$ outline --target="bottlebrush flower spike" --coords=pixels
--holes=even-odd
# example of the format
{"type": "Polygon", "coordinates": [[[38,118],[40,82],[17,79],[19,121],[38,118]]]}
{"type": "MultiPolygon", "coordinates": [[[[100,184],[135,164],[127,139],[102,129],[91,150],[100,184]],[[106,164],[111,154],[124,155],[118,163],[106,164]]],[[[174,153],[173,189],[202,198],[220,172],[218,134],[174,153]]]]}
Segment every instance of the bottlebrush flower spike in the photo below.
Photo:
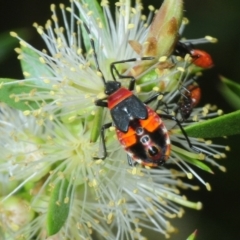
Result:
{"type": "MultiPolygon", "coordinates": [[[[181,30],[182,1],[166,0],[151,24],[154,9],[150,7],[151,12],[148,17],[142,15],[142,4],[138,0],[132,8],[130,0],[116,2],[115,16],[111,14],[108,1],[102,1],[100,7],[97,1],[87,0],[83,1],[71,0],[69,8],[59,4],[64,26],[60,26],[56,6],[51,4],[52,17],[44,27],[34,22],[34,26],[46,44],[46,49],[39,51],[15,34],[10,34],[19,39],[21,48],[15,49],[19,55],[25,79],[21,81],[14,81],[10,79],[1,79],[0,99],[11,106],[1,105],[0,116],[0,155],[0,180],[4,185],[5,192],[1,192],[1,200],[0,211],[3,215],[0,225],[5,236],[17,239],[95,239],[99,237],[107,240],[118,239],[145,239],[145,228],[160,233],[167,238],[177,230],[170,224],[169,219],[182,216],[184,212],[182,206],[198,209],[202,206],[200,202],[189,202],[186,197],[181,195],[180,188],[200,189],[184,180],[196,177],[210,190],[210,184],[205,182],[197,171],[193,170],[192,165],[205,171],[212,173],[209,163],[224,171],[225,169],[214,160],[225,158],[224,147],[202,139],[190,138],[191,143],[202,153],[194,152],[178,127],[190,125],[187,120],[176,126],[176,121],[167,121],[163,119],[165,135],[167,130],[170,138],[165,138],[171,146],[171,153],[164,166],[154,168],[144,167],[140,164],[133,166],[128,166],[126,153],[110,128],[105,137],[107,152],[105,160],[95,160],[94,157],[101,155],[102,151],[99,147],[99,136],[102,124],[111,122],[109,111],[105,111],[95,106],[94,102],[105,97],[104,92],[103,75],[106,80],[114,80],[109,65],[114,62],[137,57],[137,62],[124,62],[115,68],[122,75],[136,76],[136,87],[133,91],[137,98],[143,101],[161,91],[158,100],[150,105],[153,109],[158,105],[158,111],[165,113],[179,115],[176,108],[182,95],[180,90],[197,81],[197,76],[192,77],[196,69],[187,55],[180,59],[173,54],[173,49],[178,38],[177,32],[181,30]],[[15,219],[9,218],[7,203],[13,198],[22,200],[31,212],[21,223],[15,219]],[[150,64],[138,59],[146,55],[156,58],[150,64]],[[94,50],[89,43],[94,40],[94,50]],[[11,220],[14,229],[8,225],[11,220]],[[98,58],[99,68],[95,62],[98,58]],[[83,27],[84,22],[89,29],[83,27]]],[[[197,127],[198,121],[222,113],[209,106],[202,108],[192,108],[188,120],[194,119],[197,127]]],[[[129,85],[129,81],[124,79],[121,83],[124,87],[129,85]]]]}
{"type": "Polygon", "coordinates": [[[146,40],[144,44],[143,56],[153,56],[157,58],[164,56],[169,56],[173,52],[175,45],[178,40],[178,33],[182,22],[183,2],[182,0],[165,0],[162,5],[160,9],[156,14],[150,27],[146,40]]]}

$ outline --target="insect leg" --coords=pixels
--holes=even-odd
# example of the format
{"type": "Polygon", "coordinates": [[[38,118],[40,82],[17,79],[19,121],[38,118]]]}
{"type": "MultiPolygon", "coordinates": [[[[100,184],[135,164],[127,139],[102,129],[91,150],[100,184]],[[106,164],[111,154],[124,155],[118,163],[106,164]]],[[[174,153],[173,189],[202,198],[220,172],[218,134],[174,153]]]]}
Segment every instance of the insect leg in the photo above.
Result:
{"type": "MultiPolygon", "coordinates": [[[[157,99],[160,95],[164,95],[168,93],[163,93],[159,92],[155,94],[146,100],[145,99],[144,104],[148,105],[148,104],[157,99]]],[[[167,110],[166,111],[168,114],[168,108],[167,104],[160,99],[159,99],[156,106],[154,110],[156,111],[159,107],[161,103],[162,104],[166,107],[167,110]]]]}
{"type": "Polygon", "coordinates": [[[116,67],[116,64],[119,64],[127,62],[133,62],[147,60],[152,60],[155,58],[153,57],[143,57],[141,58],[133,58],[125,60],[118,61],[114,62],[112,62],[110,66],[111,74],[114,80],[116,81],[116,79],[114,73],[115,72],[120,79],[129,78],[130,78],[130,81],[128,89],[131,91],[134,90],[135,84],[136,79],[133,76],[129,75],[123,75],[119,73],[116,67]]]}
{"type": "Polygon", "coordinates": [[[165,114],[159,114],[160,117],[163,118],[175,121],[176,123],[179,127],[189,146],[192,150],[196,152],[201,153],[205,152],[206,153],[204,150],[193,145],[192,144],[186,132],[182,126],[180,121],[175,117],[171,115],[165,114]]]}
{"type": "Polygon", "coordinates": [[[135,166],[139,163],[133,161],[133,160],[127,153],[127,158],[129,166],[132,166],[130,167],[135,166]]]}
{"type": "Polygon", "coordinates": [[[99,157],[93,157],[93,159],[98,160],[96,159],[100,159],[104,160],[107,156],[107,153],[105,141],[105,130],[111,127],[112,126],[112,122],[108,123],[107,123],[103,125],[102,124],[100,135],[100,140],[102,145],[103,151],[103,156],[99,157]]]}

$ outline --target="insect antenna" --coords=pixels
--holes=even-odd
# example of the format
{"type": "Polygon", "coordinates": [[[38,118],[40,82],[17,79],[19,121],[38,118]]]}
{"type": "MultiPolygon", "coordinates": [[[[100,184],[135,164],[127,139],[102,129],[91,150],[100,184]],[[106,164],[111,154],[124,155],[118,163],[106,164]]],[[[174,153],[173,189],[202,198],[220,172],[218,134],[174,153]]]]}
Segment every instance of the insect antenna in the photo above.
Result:
{"type": "Polygon", "coordinates": [[[104,84],[106,87],[106,81],[102,72],[99,66],[99,64],[96,52],[95,44],[90,31],[88,27],[84,21],[83,23],[84,27],[86,30],[88,34],[90,39],[90,43],[93,50],[93,54],[97,70],[97,71],[101,73],[101,77],[104,84]]]}

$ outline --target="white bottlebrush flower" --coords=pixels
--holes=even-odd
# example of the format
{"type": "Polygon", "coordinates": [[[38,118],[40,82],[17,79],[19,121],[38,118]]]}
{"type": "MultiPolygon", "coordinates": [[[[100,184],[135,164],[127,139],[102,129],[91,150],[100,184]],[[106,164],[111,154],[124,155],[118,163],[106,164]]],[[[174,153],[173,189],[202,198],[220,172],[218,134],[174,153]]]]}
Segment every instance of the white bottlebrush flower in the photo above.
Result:
{"type": "MultiPolygon", "coordinates": [[[[1,224],[7,237],[11,235],[21,239],[94,239],[100,238],[109,239],[144,239],[144,229],[149,229],[167,236],[176,230],[169,223],[168,218],[181,217],[184,211],[179,205],[200,209],[201,203],[192,203],[180,194],[179,188],[199,189],[181,179],[196,177],[209,189],[211,188],[191,167],[190,163],[211,173],[211,170],[202,160],[218,166],[212,158],[223,158],[224,154],[217,150],[222,147],[200,139],[190,138],[193,145],[199,149],[201,153],[194,152],[174,121],[163,121],[169,132],[171,143],[171,154],[165,165],[158,168],[143,168],[140,164],[133,167],[128,166],[125,153],[111,131],[106,133],[107,156],[105,160],[93,160],[94,156],[99,155],[99,143],[97,139],[101,124],[110,121],[108,110],[102,113],[94,104],[94,100],[104,97],[104,85],[102,79],[102,73],[107,81],[113,79],[109,66],[112,62],[152,55],[155,60],[129,62],[119,65],[118,71],[123,75],[130,74],[138,78],[135,93],[143,101],[159,91],[164,93],[159,108],[162,112],[173,113],[181,94],[179,88],[188,82],[194,69],[188,55],[183,60],[171,55],[174,49],[178,29],[181,23],[182,1],[165,0],[162,8],[169,14],[156,13],[155,18],[163,18],[163,23],[155,20],[150,26],[155,8],[150,7],[151,12],[148,17],[142,15],[142,3],[136,0],[135,6],[131,7],[131,1],[120,1],[116,3],[116,14],[112,17],[107,1],[101,1],[102,10],[93,0],[87,4],[74,0],[68,8],[60,4],[63,22],[62,28],[56,12],[55,5],[51,5],[52,17],[44,27],[34,24],[47,46],[47,50],[39,51],[12,32],[20,41],[21,49],[16,50],[22,63],[25,79],[20,82],[7,82],[3,88],[14,85],[24,86],[27,91],[13,92],[9,97],[17,102],[24,102],[23,112],[3,106],[0,115],[0,128],[3,133],[0,139],[2,154],[0,161],[0,173],[4,178],[7,174],[17,184],[13,187],[7,182],[7,191],[2,194],[1,212],[3,216],[1,221],[9,222],[6,204],[15,195],[26,201],[28,206],[36,215],[21,223],[16,221],[14,229],[5,224],[1,224]],[[175,27],[175,31],[170,34],[165,34],[170,27],[175,27]],[[94,53],[95,51],[101,72],[97,68],[94,53]],[[90,39],[94,39],[95,49],[91,48],[90,39]],[[83,27],[83,22],[87,24],[91,34],[83,27]],[[177,7],[172,13],[171,4],[177,7]],[[166,39],[161,48],[162,39],[166,39]],[[156,42],[154,36],[158,37],[156,42]]],[[[194,109],[192,115],[201,115],[200,109],[194,109]]],[[[128,85],[129,81],[123,80],[123,85],[128,85]]],[[[183,125],[190,125],[185,121],[183,125]]],[[[205,109],[205,115],[209,116],[205,109]]]]}

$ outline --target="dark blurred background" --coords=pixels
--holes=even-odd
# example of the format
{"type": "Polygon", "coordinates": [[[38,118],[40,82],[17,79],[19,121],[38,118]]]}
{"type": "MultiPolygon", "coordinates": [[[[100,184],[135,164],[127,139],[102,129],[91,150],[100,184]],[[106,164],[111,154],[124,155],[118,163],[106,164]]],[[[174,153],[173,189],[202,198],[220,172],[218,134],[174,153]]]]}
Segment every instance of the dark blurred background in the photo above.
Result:
{"type": "MultiPolygon", "coordinates": [[[[200,82],[203,93],[201,104],[209,103],[216,104],[227,113],[234,110],[226,101],[217,90],[220,74],[240,83],[240,0],[185,0],[185,16],[191,21],[184,33],[184,37],[191,38],[198,38],[207,35],[215,36],[219,40],[217,44],[206,44],[198,47],[209,52],[214,59],[215,67],[205,72],[200,82]]],[[[178,221],[173,222],[179,229],[180,234],[174,236],[170,239],[177,240],[185,239],[194,229],[198,229],[198,240],[234,240],[240,239],[240,186],[239,182],[240,162],[240,149],[239,136],[233,136],[223,141],[219,140],[225,144],[231,146],[231,150],[226,160],[222,160],[221,164],[227,166],[227,172],[223,173],[214,167],[215,175],[203,174],[205,180],[211,183],[212,191],[208,193],[202,185],[201,191],[193,192],[183,192],[191,200],[203,202],[204,206],[203,211],[198,211],[186,209],[186,213],[183,218],[178,221]]],[[[55,0],[50,2],[46,1],[36,0],[12,1],[0,0],[0,34],[8,33],[10,31],[15,31],[19,32],[32,44],[38,48],[42,49],[44,47],[43,43],[33,27],[31,23],[36,22],[43,26],[51,14],[49,7],[50,3],[64,3],[68,5],[68,0],[61,1],[55,0]]],[[[5,77],[22,79],[19,63],[13,50],[8,53],[6,58],[0,62],[0,76],[5,77]]],[[[145,0],[146,6],[151,4],[158,8],[163,1],[145,0]]],[[[155,235],[148,238],[151,239],[165,239],[160,235],[155,235]]],[[[0,47],[0,55],[4,53],[6,44],[0,47]]],[[[15,41],[13,48],[19,46],[15,41]]],[[[3,44],[9,43],[13,40],[9,40],[3,44]]]]}

